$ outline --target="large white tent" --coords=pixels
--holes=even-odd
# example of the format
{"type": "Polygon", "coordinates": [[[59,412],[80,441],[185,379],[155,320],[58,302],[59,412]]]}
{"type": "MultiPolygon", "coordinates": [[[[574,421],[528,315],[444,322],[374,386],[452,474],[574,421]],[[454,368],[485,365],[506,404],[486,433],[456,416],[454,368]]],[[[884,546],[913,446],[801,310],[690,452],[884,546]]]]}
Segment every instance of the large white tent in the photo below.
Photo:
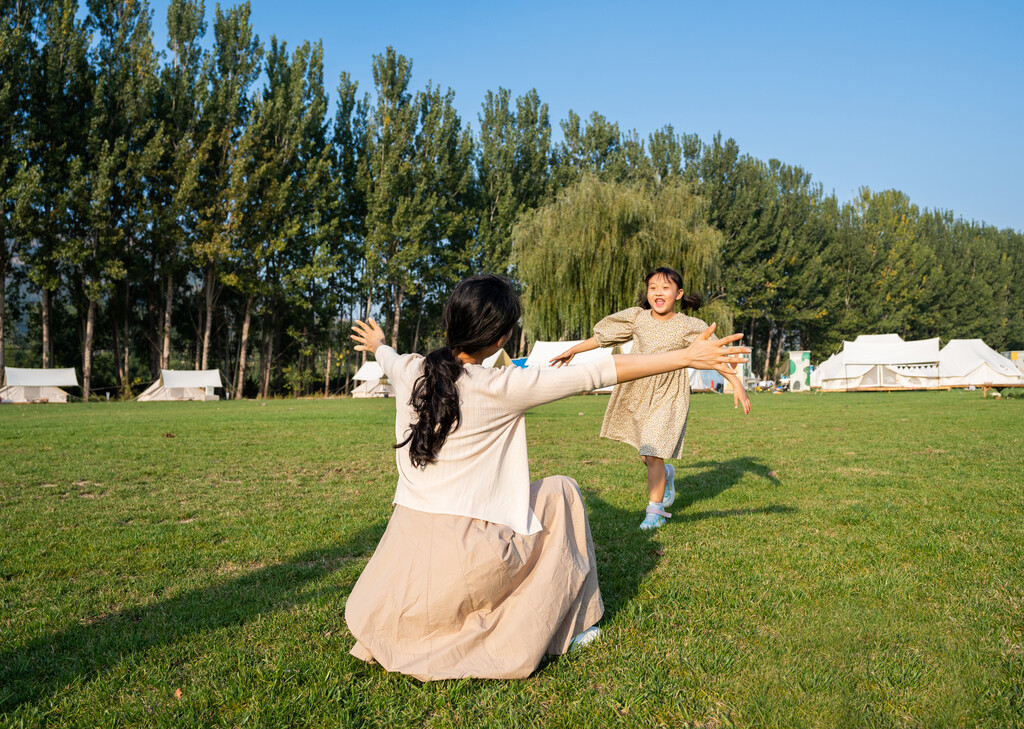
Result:
{"type": "Polygon", "coordinates": [[[46,369],[5,367],[3,381],[0,385],[0,403],[56,402],[67,403],[68,393],[60,388],[65,387],[80,387],[74,368],[46,369]]]}
{"type": "Polygon", "coordinates": [[[219,370],[168,370],[162,369],[160,377],[135,399],[140,402],[161,401],[215,401],[220,399],[214,390],[223,386],[219,370]]]}
{"type": "Polygon", "coordinates": [[[942,387],[951,387],[1024,385],[1024,373],[1020,372],[1012,361],[993,350],[980,339],[954,339],[949,342],[940,353],[938,377],[942,387]]]}
{"type": "Polygon", "coordinates": [[[878,335],[860,335],[852,342],[844,342],[843,349],[818,366],[811,374],[811,387],[827,391],[923,389],[938,386],[936,382],[939,357],[939,338],[906,342],[897,334],[878,335]]]}
{"type": "Polygon", "coordinates": [[[952,340],[939,352],[938,338],[906,342],[895,334],[859,336],[854,342],[844,342],[843,350],[826,360],[812,372],[811,386],[826,391],[852,391],[926,389],[945,389],[957,387],[1024,384],[1012,363],[991,349],[980,339],[952,340]]]}
{"type": "Polygon", "coordinates": [[[393,395],[393,391],[380,365],[375,361],[369,360],[362,364],[353,377],[359,384],[352,391],[352,397],[359,398],[388,397],[393,395]]]}

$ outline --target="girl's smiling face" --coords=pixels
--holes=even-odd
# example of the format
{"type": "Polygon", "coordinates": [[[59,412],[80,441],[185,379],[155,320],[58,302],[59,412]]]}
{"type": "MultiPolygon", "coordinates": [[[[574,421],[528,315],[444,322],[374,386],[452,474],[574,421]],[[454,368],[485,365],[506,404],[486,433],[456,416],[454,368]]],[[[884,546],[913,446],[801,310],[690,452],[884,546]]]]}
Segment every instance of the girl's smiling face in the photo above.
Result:
{"type": "Polygon", "coordinates": [[[683,296],[684,292],[667,276],[660,274],[654,276],[648,281],[647,300],[650,305],[652,313],[656,318],[670,318],[674,310],[675,303],[683,296]]]}

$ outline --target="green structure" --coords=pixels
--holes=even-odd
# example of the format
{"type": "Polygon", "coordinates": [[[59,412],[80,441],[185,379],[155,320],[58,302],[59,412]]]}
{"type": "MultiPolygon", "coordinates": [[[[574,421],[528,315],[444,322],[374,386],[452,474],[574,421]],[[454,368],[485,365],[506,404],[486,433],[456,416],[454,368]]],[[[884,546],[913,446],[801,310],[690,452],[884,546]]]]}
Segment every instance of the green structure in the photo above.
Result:
{"type": "Polygon", "coordinates": [[[799,392],[810,391],[810,351],[789,351],[789,390],[792,392],[799,392]]]}

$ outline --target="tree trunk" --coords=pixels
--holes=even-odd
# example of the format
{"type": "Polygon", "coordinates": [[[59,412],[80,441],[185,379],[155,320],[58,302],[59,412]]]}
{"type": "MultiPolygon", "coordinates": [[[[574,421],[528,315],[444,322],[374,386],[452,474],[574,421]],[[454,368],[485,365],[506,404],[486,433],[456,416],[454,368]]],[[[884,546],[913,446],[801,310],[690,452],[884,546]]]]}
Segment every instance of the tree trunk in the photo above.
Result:
{"type": "Polygon", "coordinates": [[[763,370],[762,380],[768,380],[769,376],[773,338],[773,328],[769,321],[768,332],[768,338],[766,348],[763,370]]]}
{"type": "Polygon", "coordinates": [[[411,348],[410,352],[418,352],[418,347],[423,311],[423,303],[421,299],[417,313],[417,317],[412,348],[411,348]]]}
{"type": "Polygon", "coordinates": [[[330,346],[328,348],[325,369],[324,394],[325,398],[329,396],[330,377],[332,362],[332,350],[330,346]]]}
{"type": "Polygon", "coordinates": [[[251,311],[254,295],[250,294],[246,299],[245,310],[241,334],[238,369],[234,397],[239,400],[242,396],[246,368],[247,352],[251,318],[251,311]]]}
{"type": "MultiPolygon", "coordinates": [[[[367,296],[365,312],[363,319],[364,322],[369,322],[370,314],[372,303],[372,283],[369,292],[367,296]]],[[[365,364],[368,358],[368,353],[364,350],[362,353],[361,362],[365,364]]]]}
{"type": "Polygon", "coordinates": [[[5,315],[6,295],[6,270],[0,270],[0,384],[3,384],[3,378],[4,370],[6,363],[5,315]]]}
{"type": "Polygon", "coordinates": [[[214,295],[215,267],[212,262],[207,265],[205,285],[205,319],[204,324],[201,369],[205,370],[209,368],[209,353],[211,341],[214,295]]]}
{"type": "Polygon", "coordinates": [[[401,312],[401,308],[404,296],[404,290],[399,286],[395,286],[393,299],[394,301],[394,315],[392,331],[391,344],[392,348],[398,350],[398,341],[401,312]]]}
{"type": "Polygon", "coordinates": [[[527,352],[527,341],[525,332],[525,328],[521,328],[518,349],[519,356],[525,356],[527,352]]]}
{"type": "Polygon", "coordinates": [[[87,403],[90,397],[91,385],[92,351],[93,344],[96,304],[92,299],[88,300],[86,323],[83,350],[83,398],[87,403]]]}
{"type": "Polygon", "coordinates": [[[53,363],[52,353],[53,349],[51,330],[51,312],[52,308],[51,299],[51,291],[44,287],[41,291],[41,315],[42,337],[42,368],[53,368],[53,363]]]}
{"type": "Polygon", "coordinates": [[[130,398],[131,392],[130,369],[130,354],[131,348],[130,329],[131,323],[130,310],[130,283],[126,280],[124,284],[123,334],[120,349],[118,353],[120,376],[120,391],[121,397],[126,399],[130,398]]]}
{"type": "Polygon", "coordinates": [[[260,398],[267,398],[269,394],[271,363],[273,357],[274,343],[274,337],[272,332],[267,335],[266,341],[265,354],[262,370],[263,369],[261,380],[260,393],[260,398]]]}
{"type": "Polygon", "coordinates": [[[783,348],[783,332],[780,325],[776,345],[776,350],[773,369],[773,374],[778,372],[783,348]]]}
{"type": "Polygon", "coordinates": [[[171,329],[173,290],[173,270],[167,274],[165,305],[163,316],[162,329],[162,341],[160,361],[160,369],[169,369],[171,329]]]}

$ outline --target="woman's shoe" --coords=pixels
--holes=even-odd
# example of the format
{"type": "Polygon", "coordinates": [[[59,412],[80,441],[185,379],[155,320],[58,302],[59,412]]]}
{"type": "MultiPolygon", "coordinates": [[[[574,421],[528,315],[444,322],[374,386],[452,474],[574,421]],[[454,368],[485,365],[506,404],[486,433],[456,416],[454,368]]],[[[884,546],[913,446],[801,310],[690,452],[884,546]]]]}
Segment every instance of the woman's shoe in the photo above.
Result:
{"type": "Polygon", "coordinates": [[[662,502],[662,508],[666,509],[674,503],[676,496],[676,490],[674,485],[675,467],[669,464],[665,464],[666,476],[666,481],[663,501],[662,502]]]}
{"type": "Polygon", "coordinates": [[[601,634],[601,629],[596,626],[592,626],[574,637],[571,641],[567,653],[573,653],[589,645],[599,638],[601,634]]]}
{"type": "Polygon", "coordinates": [[[640,525],[641,530],[651,530],[663,526],[671,515],[658,505],[653,506],[649,505],[646,510],[645,518],[640,525]]]}

